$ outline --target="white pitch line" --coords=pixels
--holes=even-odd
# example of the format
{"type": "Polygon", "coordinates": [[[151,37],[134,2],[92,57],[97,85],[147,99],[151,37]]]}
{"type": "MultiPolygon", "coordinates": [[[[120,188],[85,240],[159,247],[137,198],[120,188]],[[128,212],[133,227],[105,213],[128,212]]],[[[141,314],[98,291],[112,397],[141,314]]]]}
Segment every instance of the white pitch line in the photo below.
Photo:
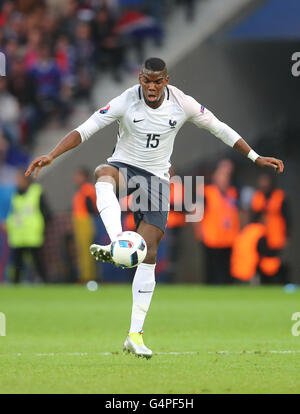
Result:
{"type": "MultiPolygon", "coordinates": [[[[35,353],[31,354],[27,353],[7,354],[1,354],[0,352],[0,357],[3,356],[31,356],[44,357],[65,356],[106,356],[121,355],[124,353],[120,351],[121,352],[113,352],[91,353],[84,352],[64,353],[35,353]]],[[[155,352],[154,355],[194,355],[200,353],[195,351],[191,352],[187,351],[188,352],[155,352]]]]}
{"type": "MultiPolygon", "coordinates": [[[[124,353],[115,351],[117,352],[88,353],[86,352],[76,352],[70,353],[72,352],[62,353],[32,353],[34,354],[27,353],[5,354],[0,353],[0,357],[14,356],[29,356],[44,357],[67,356],[108,356],[121,355],[124,353]]],[[[222,351],[207,351],[208,354],[226,355],[241,354],[239,355],[246,354],[295,354],[300,353],[300,350],[272,350],[262,351],[252,350],[232,351],[228,351],[224,350],[222,351]]],[[[199,355],[201,351],[193,351],[177,352],[173,352],[154,352],[153,356],[154,355],[199,355]]]]}
{"type": "Polygon", "coordinates": [[[185,352],[154,352],[154,355],[192,355],[199,354],[199,352],[197,351],[187,351],[185,352]]]}
{"type": "Polygon", "coordinates": [[[237,354],[281,354],[293,354],[300,353],[300,350],[269,350],[265,351],[249,350],[244,350],[242,351],[211,351],[207,353],[210,354],[226,355],[237,354]]]}

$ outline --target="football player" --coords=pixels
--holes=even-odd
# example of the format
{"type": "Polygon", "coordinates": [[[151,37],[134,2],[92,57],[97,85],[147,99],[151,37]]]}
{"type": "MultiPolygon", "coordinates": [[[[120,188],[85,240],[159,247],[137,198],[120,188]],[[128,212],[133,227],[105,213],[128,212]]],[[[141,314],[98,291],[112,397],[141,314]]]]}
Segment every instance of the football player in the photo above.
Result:
{"type": "MultiPolygon", "coordinates": [[[[260,156],[249,146],[239,134],[226,124],[222,122],[210,111],[194,99],[174,86],[169,85],[169,78],[165,62],[159,58],[149,58],[144,62],[139,75],[139,83],[126,90],[119,96],[113,99],[105,106],[98,110],[86,121],[64,137],[49,154],[36,158],[30,165],[25,174],[29,175],[35,172],[35,179],[42,168],[50,164],[55,158],[85,142],[96,132],[115,121],[119,124],[117,142],[112,156],[107,159],[107,164],[98,166],[95,171],[97,200],[97,206],[111,242],[122,232],[121,219],[121,210],[117,195],[127,190],[133,191],[127,183],[134,181],[137,176],[149,184],[141,187],[150,203],[134,211],[136,230],[145,240],[148,248],[146,258],[137,267],[132,286],[133,300],[130,329],[122,349],[147,358],[152,357],[152,351],[144,345],[142,336],[144,320],[150,305],[155,285],[155,270],[157,249],[164,234],[168,216],[169,200],[168,201],[170,159],[173,149],[174,140],[180,128],[188,121],[208,130],[227,145],[234,148],[258,165],[273,169],[278,173],[282,173],[284,168],[283,162],[276,158],[260,156]]],[[[103,261],[113,262],[109,246],[94,245],[90,247],[91,254],[103,261]]]]}

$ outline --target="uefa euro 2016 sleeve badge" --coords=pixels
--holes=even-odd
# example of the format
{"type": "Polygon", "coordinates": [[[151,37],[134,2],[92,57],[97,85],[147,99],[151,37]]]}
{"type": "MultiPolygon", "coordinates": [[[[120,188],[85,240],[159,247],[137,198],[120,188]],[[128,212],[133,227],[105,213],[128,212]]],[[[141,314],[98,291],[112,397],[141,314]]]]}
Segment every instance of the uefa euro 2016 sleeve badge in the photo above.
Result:
{"type": "Polygon", "coordinates": [[[107,105],[99,109],[99,113],[102,114],[103,114],[107,113],[110,108],[110,106],[108,103],[107,105]]]}

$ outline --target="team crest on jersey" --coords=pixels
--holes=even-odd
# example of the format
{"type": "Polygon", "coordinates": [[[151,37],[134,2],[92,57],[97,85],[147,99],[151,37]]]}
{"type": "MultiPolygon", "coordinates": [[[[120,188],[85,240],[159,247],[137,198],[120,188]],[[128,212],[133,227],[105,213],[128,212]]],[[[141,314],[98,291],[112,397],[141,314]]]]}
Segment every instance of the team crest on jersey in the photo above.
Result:
{"type": "Polygon", "coordinates": [[[205,108],[202,104],[201,106],[201,110],[200,108],[201,113],[204,113],[205,109],[205,108]]]}
{"type": "Polygon", "coordinates": [[[105,107],[101,108],[100,108],[99,112],[102,114],[103,114],[107,113],[110,108],[110,106],[108,103],[105,107]]]}
{"type": "Polygon", "coordinates": [[[175,127],[177,123],[177,121],[176,120],[172,121],[170,118],[169,123],[169,124],[172,129],[175,128],[175,127]]]}

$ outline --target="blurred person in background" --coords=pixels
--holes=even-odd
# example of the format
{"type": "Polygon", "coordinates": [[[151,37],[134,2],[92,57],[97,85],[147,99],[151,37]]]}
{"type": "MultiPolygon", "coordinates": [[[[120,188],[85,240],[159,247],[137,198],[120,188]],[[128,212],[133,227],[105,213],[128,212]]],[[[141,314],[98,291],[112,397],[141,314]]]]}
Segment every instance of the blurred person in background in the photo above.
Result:
{"type": "Polygon", "coordinates": [[[0,3],[1,7],[0,16],[0,27],[4,26],[4,28],[9,21],[16,9],[16,2],[12,0],[6,0],[0,3]]]}
{"type": "Polygon", "coordinates": [[[32,79],[28,74],[21,58],[18,58],[13,61],[12,66],[7,78],[8,82],[8,90],[17,98],[20,109],[20,143],[28,146],[32,146],[34,142],[34,137],[39,125],[38,112],[36,108],[36,93],[35,84],[32,79]]]}
{"type": "Polygon", "coordinates": [[[194,15],[195,11],[196,0],[176,0],[176,3],[183,6],[185,9],[185,14],[186,18],[188,21],[192,21],[194,19],[194,15]]]}
{"type": "MultiPolygon", "coordinates": [[[[231,185],[231,181],[234,168],[232,161],[228,159],[224,159],[218,165],[212,176],[212,183],[204,186],[204,215],[202,221],[194,224],[195,236],[204,252],[205,262],[206,283],[211,284],[227,284],[233,282],[230,273],[230,258],[232,245],[239,231],[240,226],[237,202],[238,196],[237,189],[231,185]]],[[[198,191],[200,195],[200,189],[198,191]]]]}
{"type": "Polygon", "coordinates": [[[114,25],[115,21],[110,13],[108,8],[102,7],[96,14],[93,24],[94,37],[97,45],[97,63],[101,70],[109,69],[109,71],[117,82],[121,82],[121,70],[124,63],[125,56],[125,50],[124,43],[121,37],[114,32],[114,25]]]}
{"type": "Polygon", "coordinates": [[[43,39],[43,35],[42,31],[36,28],[31,28],[33,29],[28,30],[24,53],[24,65],[27,71],[29,71],[34,65],[37,62],[38,58],[39,48],[42,43],[43,39]]]}
{"type": "Polygon", "coordinates": [[[30,177],[25,177],[23,169],[17,172],[17,189],[11,200],[10,210],[6,222],[6,226],[9,246],[12,250],[13,278],[13,283],[19,283],[24,261],[24,255],[29,252],[34,263],[36,272],[40,280],[46,283],[46,270],[42,259],[41,252],[44,241],[44,235],[45,225],[51,217],[47,204],[44,197],[41,185],[37,183],[31,183],[30,177]]]}
{"type": "Polygon", "coordinates": [[[91,86],[95,79],[96,69],[96,47],[94,42],[92,36],[91,24],[89,22],[79,21],[77,24],[75,32],[74,46],[76,55],[77,79],[77,88],[79,96],[84,98],[89,99],[91,86]]]}
{"type": "Polygon", "coordinates": [[[23,123],[25,120],[25,111],[23,114],[20,105],[20,104],[16,98],[9,92],[8,87],[9,78],[5,77],[0,77],[0,125],[1,135],[7,140],[9,144],[6,150],[5,159],[6,163],[16,166],[27,164],[29,158],[21,140],[22,134],[21,134],[23,123]]]}
{"type": "Polygon", "coordinates": [[[231,276],[243,282],[249,282],[257,276],[262,284],[277,283],[287,282],[284,280],[280,279],[281,260],[277,253],[268,247],[266,236],[266,217],[264,213],[257,215],[253,220],[242,229],[235,239],[232,247],[231,262],[231,276]]]}
{"type": "Polygon", "coordinates": [[[36,29],[40,30],[43,34],[44,32],[44,28],[46,24],[47,13],[46,15],[47,6],[46,2],[42,1],[35,1],[29,8],[27,13],[23,15],[25,16],[26,26],[27,30],[36,29]]]}
{"type": "Polygon", "coordinates": [[[9,142],[5,138],[3,132],[3,131],[0,127],[0,185],[3,186],[12,186],[14,187],[16,183],[16,177],[17,169],[6,162],[9,149],[9,142]]]}
{"type": "Polygon", "coordinates": [[[4,271],[8,262],[9,258],[9,249],[7,241],[7,236],[5,223],[9,210],[11,202],[12,197],[15,191],[17,170],[16,168],[6,163],[7,154],[9,147],[9,143],[4,137],[4,136],[0,127],[0,281],[4,281],[4,271]]]}
{"type": "Polygon", "coordinates": [[[180,178],[181,177],[175,177],[175,170],[172,166],[170,169],[170,176],[172,179],[170,186],[170,209],[168,217],[166,232],[166,236],[168,239],[168,247],[169,253],[168,257],[169,261],[169,265],[170,281],[174,281],[176,273],[177,265],[179,258],[180,254],[180,250],[182,243],[182,231],[186,224],[185,218],[184,205],[184,187],[180,178]]]}
{"type": "Polygon", "coordinates": [[[167,7],[168,5],[166,0],[144,0],[144,5],[143,9],[147,12],[145,13],[148,14],[154,18],[158,23],[159,25],[163,25],[166,16],[167,10],[168,12],[170,8],[167,7]]]}
{"type": "Polygon", "coordinates": [[[17,3],[13,0],[4,0],[0,2],[2,7],[0,15],[0,24],[2,25],[12,14],[15,10],[15,3],[17,3]]]}
{"type": "Polygon", "coordinates": [[[257,184],[257,189],[254,193],[251,203],[252,215],[252,221],[257,221],[263,214],[265,226],[265,246],[261,246],[270,255],[278,258],[277,262],[277,266],[265,263],[265,265],[260,266],[260,275],[262,283],[284,283],[287,278],[287,266],[281,263],[280,258],[287,243],[291,236],[291,215],[289,202],[284,191],[277,186],[276,177],[268,173],[264,173],[259,176],[257,184]]]}
{"type": "Polygon", "coordinates": [[[242,184],[239,188],[239,207],[240,223],[240,227],[242,228],[246,226],[251,220],[252,213],[251,212],[251,203],[255,189],[252,186],[248,185],[244,185],[242,184]]]}
{"type": "Polygon", "coordinates": [[[96,196],[95,186],[89,181],[89,171],[84,168],[80,168],[75,171],[73,178],[77,190],[73,198],[73,206],[72,211],[74,232],[79,268],[79,282],[84,283],[90,280],[96,280],[96,263],[89,251],[89,246],[93,241],[95,237],[94,224],[94,216],[97,215],[96,196]]]}
{"type": "Polygon", "coordinates": [[[63,93],[63,74],[52,56],[49,44],[43,43],[38,47],[38,58],[30,70],[29,75],[36,85],[36,99],[40,115],[43,123],[50,117],[48,116],[55,114],[59,117],[61,121],[64,121],[69,113],[69,105],[68,101],[69,97],[65,97],[63,93]]]}
{"type": "Polygon", "coordinates": [[[17,58],[19,51],[19,44],[17,38],[13,37],[8,37],[6,40],[4,51],[6,60],[6,72],[8,73],[10,72],[13,61],[17,58]]]}
{"type": "Polygon", "coordinates": [[[19,104],[17,100],[8,90],[7,85],[7,81],[6,77],[0,77],[0,125],[5,135],[9,140],[12,145],[19,143],[20,137],[19,121],[20,119],[20,111],[19,104]]]}
{"type": "Polygon", "coordinates": [[[130,1],[124,1],[124,9],[122,14],[116,22],[114,29],[114,33],[123,38],[127,48],[127,52],[131,49],[133,49],[136,55],[136,62],[139,67],[145,58],[145,45],[147,39],[152,39],[157,46],[161,46],[164,35],[163,27],[156,21],[154,17],[145,14],[141,9],[137,9],[132,6],[130,1]]]}
{"type": "Polygon", "coordinates": [[[67,0],[63,2],[63,8],[60,20],[60,29],[61,33],[67,36],[72,41],[74,40],[74,36],[77,24],[78,23],[77,19],[77,15],[79,8],[79,1],[77,0],[67,0]]]}
{"type": "Polygon", "coordinates": [[[76,83],[76,52],[75,47],[71,44],[70,40],[67,35],[62,34],[58,36],[56,41],[55,48],[54,56],[59,69],[62,74],[63,80],[64,83],[68,83],[74,87],[76,83]]]}
{"type": "Polygon", "coordinates": [[[46,3],[46,6],[44,10],[43,23],[43,34],[45,39],[49,41],[53,40],[51,39],[56,39],[56,37],[59,32],[60,28],[59,19],[59,15],[54,7],[50,7],[46,3]]]}
{"type": "Polygon", "coordinates": [[[42,2],[39,0],[17,0],[16,2],[18,6],[19,11],[23,13],[28,13],[40,3],[42,2]]]}

